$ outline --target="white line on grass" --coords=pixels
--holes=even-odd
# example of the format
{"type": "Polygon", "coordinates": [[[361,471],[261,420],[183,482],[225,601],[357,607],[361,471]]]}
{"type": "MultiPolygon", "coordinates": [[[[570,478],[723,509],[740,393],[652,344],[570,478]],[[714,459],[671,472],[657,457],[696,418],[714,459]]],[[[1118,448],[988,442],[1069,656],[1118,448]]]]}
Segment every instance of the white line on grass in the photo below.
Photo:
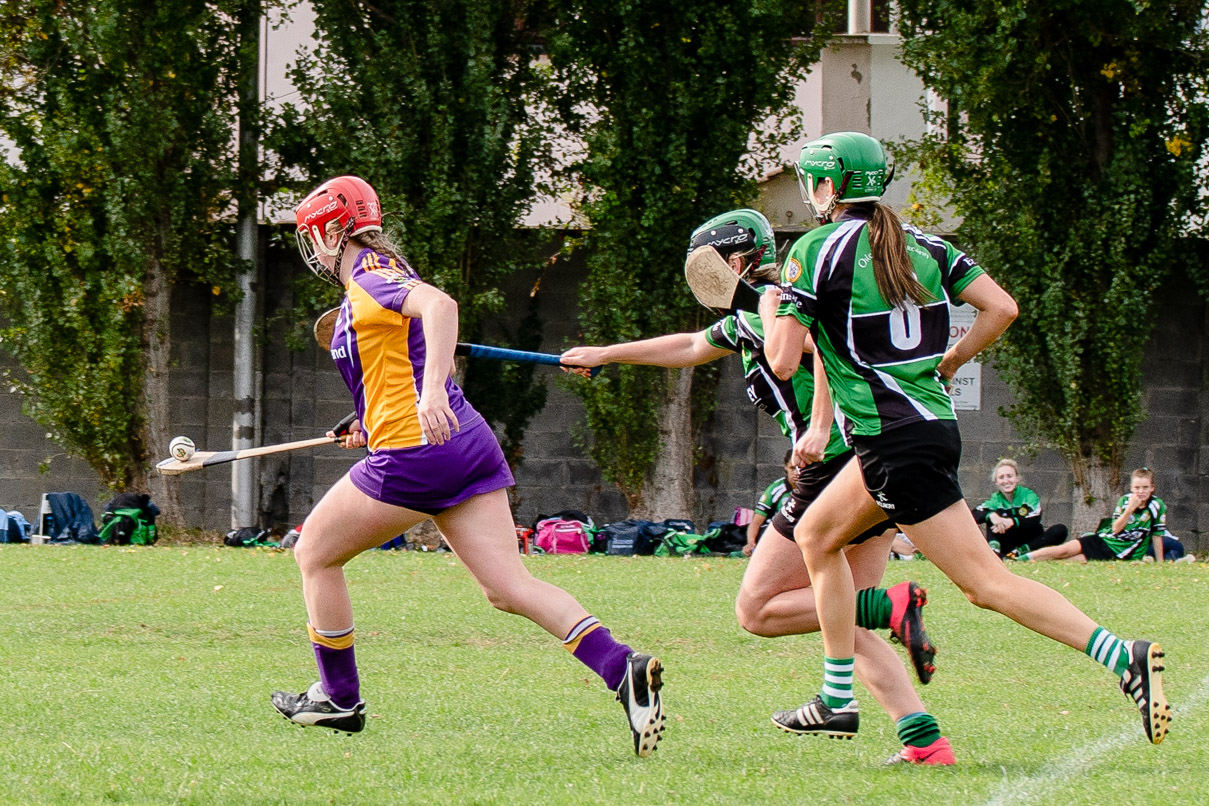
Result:
{"type": "MultiPolygon", "coordinates": [[[[1005,804],[1020,802],[1035,802],[1057,789],[1070,785],[1075,777],[1085,774],[1098,764],[1107,753],[1128,743],[1145,739],[1138,735],[1141,729],[1136,718],[1131,720],[1129,728],[1111,736],[1107,736],[1069,752],[1061,761],[1048,765],[1033,775],[1020,779],[1005,778],[998,791],[986,802],[987,806],[1001,806],[1005,804]]],[[[1209,700],[1209,675],[1201,681],[1196,691],[1181,704],[1172,706],[1173,718],[1185,716],[1203,707],[1209,700]]]]}

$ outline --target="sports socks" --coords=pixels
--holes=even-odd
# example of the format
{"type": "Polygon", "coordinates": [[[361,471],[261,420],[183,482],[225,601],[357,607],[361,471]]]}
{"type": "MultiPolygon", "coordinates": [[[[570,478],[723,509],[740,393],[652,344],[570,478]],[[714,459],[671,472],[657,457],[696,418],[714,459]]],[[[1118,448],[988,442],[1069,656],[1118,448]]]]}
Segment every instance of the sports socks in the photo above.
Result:
{"type": "Polygon", "coordinates": [[[898,738],[903,745],[922,748],[927,747],[939,739],[941,735],[937,720],[927,712],[916,712],[907,715],[896,721],[896,727],[898,738]]]}
{"type": "Polygon", "coordinates": [[[867,588],[856,591],[856,626],[867,629],[889,628],[892,611],[892,603],[885,588],[867,588]]]}
{"type": "Polygon", "coordinates": [[[1096,627],[1084,651],[1087,655],[1103,665],[1121,678],[1130,663],[1130,653],[1124,642],[1108,631],[1101,627],[1096,627]]]}
{"type": "Polygon", "coordinates": [[[824,683],[819,696],[823,703],[832,709],[841,708],[848,704],[852,699],[854,668],[854,658],[836,659],[825,657],[824,668],[824,683]]]}
{"type": "Polygon", "coordinates": [[[308,623],[308,631],[315,655],[323,688],[333,703],[343,709],[351,708],[360,700],[359,680],[354,651],[354,628],[332,631],[315,629],[308,623]]]}
{"type": "Polygon", "coordinates": [[[594,616],[587,616],[572,628],[562,642],[563,647],[602,678],[609,690],[616,691],[620,685],[625,674],[627,657],[632,651],[630,647],[613,639],[610,632],[594,616]]]}

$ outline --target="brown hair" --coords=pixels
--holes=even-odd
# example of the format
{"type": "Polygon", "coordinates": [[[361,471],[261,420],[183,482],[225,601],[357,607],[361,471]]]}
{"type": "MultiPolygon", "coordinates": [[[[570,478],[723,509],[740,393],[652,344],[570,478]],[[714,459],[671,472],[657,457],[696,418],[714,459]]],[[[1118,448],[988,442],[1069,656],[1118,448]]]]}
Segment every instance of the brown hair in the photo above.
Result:
{"type": "Polygon", "coordinates": [[[907,251],[905,237],[900,220],[892,208],[879,202],[872,202],[869,223],[869,239],[873,261],[873,272],[879,291],[886,302],[897,308],[903,307],[908,299],[919,306],[934,301],[931,295],[919,282],[907,251]]]}
{"type": "Polygon", "coordinates": [[[780,267],[776,262],[761,266],[757,266],[753,267],[750,273],[750,277],[756,280],[760,280],[766,283],[779,283],[781,278],[780,267]]]}
{"type": "Polygon", "coordinates": [[[1154,476],[1154,472],[1146,466],[1135,469],[1131,474],[1131,479],[1147,479],[1154,487],[1155,481],[1154,476]]]}
{"type": "Polygon", "coordinates": [[[351,240],[387,257],[406,262],[400,253],[399,249],[385,232],[372,230],[355,235],[351,240]]]}

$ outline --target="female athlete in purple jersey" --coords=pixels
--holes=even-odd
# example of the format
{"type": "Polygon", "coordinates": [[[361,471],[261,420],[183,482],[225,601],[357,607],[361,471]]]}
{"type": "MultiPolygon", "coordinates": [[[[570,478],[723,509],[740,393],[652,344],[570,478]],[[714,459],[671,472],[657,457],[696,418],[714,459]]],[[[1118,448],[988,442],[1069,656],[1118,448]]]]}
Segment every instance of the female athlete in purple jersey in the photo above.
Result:
{"type": "Polygon", "coordinates": [[[348,447],[368,446],[368,454],[329,490],[310,513],[294,551],[303,579],[303,591],[320,680],[303,693],[275,692],[272,705],[290,721],[353,733],[364,729],[365,714],[353,648],[353,613],[342,568],[349,560],[431,517],[494,607],[526,617],[563,641],[564,646],[605,681],[625,707],[636,753],[645,757],[655,749],[663,729],[661,661],[620,643],[566,591],[531,576],[519,555],[506,489],[514,483],[494,434],[451,379],[458,326],[457,303],[446,294],[421,280],[382,232],[380,202],[372,187],[356,176],[342,176],[323,183],[296,208],[299,247],[309,267],[320,277],[346,289],[331,346],[332,355],[352,393],[359,418],[344,443],[348,447]]]}

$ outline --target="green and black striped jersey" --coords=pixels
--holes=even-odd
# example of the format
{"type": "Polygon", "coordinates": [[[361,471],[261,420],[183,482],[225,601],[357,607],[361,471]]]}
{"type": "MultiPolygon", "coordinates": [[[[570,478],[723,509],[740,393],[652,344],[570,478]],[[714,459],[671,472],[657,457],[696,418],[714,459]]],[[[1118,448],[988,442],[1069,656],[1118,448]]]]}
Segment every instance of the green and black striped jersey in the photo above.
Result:
{"type": "Polygon", "coordinates": [[[775,516],[784,504],[786,499],[792,492],[792,485],[784,476],[769,484],[754,507],[754,512],[761,515],[767,520],[775,516]]]}
{"type": "MultiPolygon", "coordinates": [[[[772,372],[764,353],[764,334],[761,318],[756,314],[745,311],[738,311],[718,321],[704,332],[705,338],[712,346],[739,353],[743,364],[747,393],[750,401],[758,408],[772,415],[785,435],[795,441],[804,434],[809,425],[814,385],[813,378],[813,362],[805,355],[801,365],[789,380],[781,380],[772,372]]],[[[848,450],[839,429],[833,424],[825,458],[830,459],[848,450]]]]}
{"type": "MultiPolygon", "coordinates": [[[[1154,535],[1169,535],[1165,521],[1166,507],[1163,499],[1152,496],[1143,507],[1133,512],[1120,533],[1114,534],[1110,527],[1097,532],[1107,547],[1119,558],[1125,560],[1141,560],[1150,550],[1150,546],[1154,535]]],[[[1111,518],[1113,522],[1122,516],[1128,508],[1130,494],[1125,494],[1120,498],[1111,518]]]]}
{"type": "Polygon", "coordinates": [[[926,234],[912,226],[904,225],[907,250],[918,280],[933,300],[921,306],[910,301],[896,308],[881,297],[874,277],[868,233],[868,212],[852,207],[835,222],[810,231],[794,244],[782,269],[783,290],[777,316],[792,315],[809,328],[822,354],[837,418],[849,435],[873,436],[900,425],[923,420],[955,420],[953,407],[936,371],[949,339],[949,305],[972,280],[985,273],[975,262],[943,239],[926,234]]]}

